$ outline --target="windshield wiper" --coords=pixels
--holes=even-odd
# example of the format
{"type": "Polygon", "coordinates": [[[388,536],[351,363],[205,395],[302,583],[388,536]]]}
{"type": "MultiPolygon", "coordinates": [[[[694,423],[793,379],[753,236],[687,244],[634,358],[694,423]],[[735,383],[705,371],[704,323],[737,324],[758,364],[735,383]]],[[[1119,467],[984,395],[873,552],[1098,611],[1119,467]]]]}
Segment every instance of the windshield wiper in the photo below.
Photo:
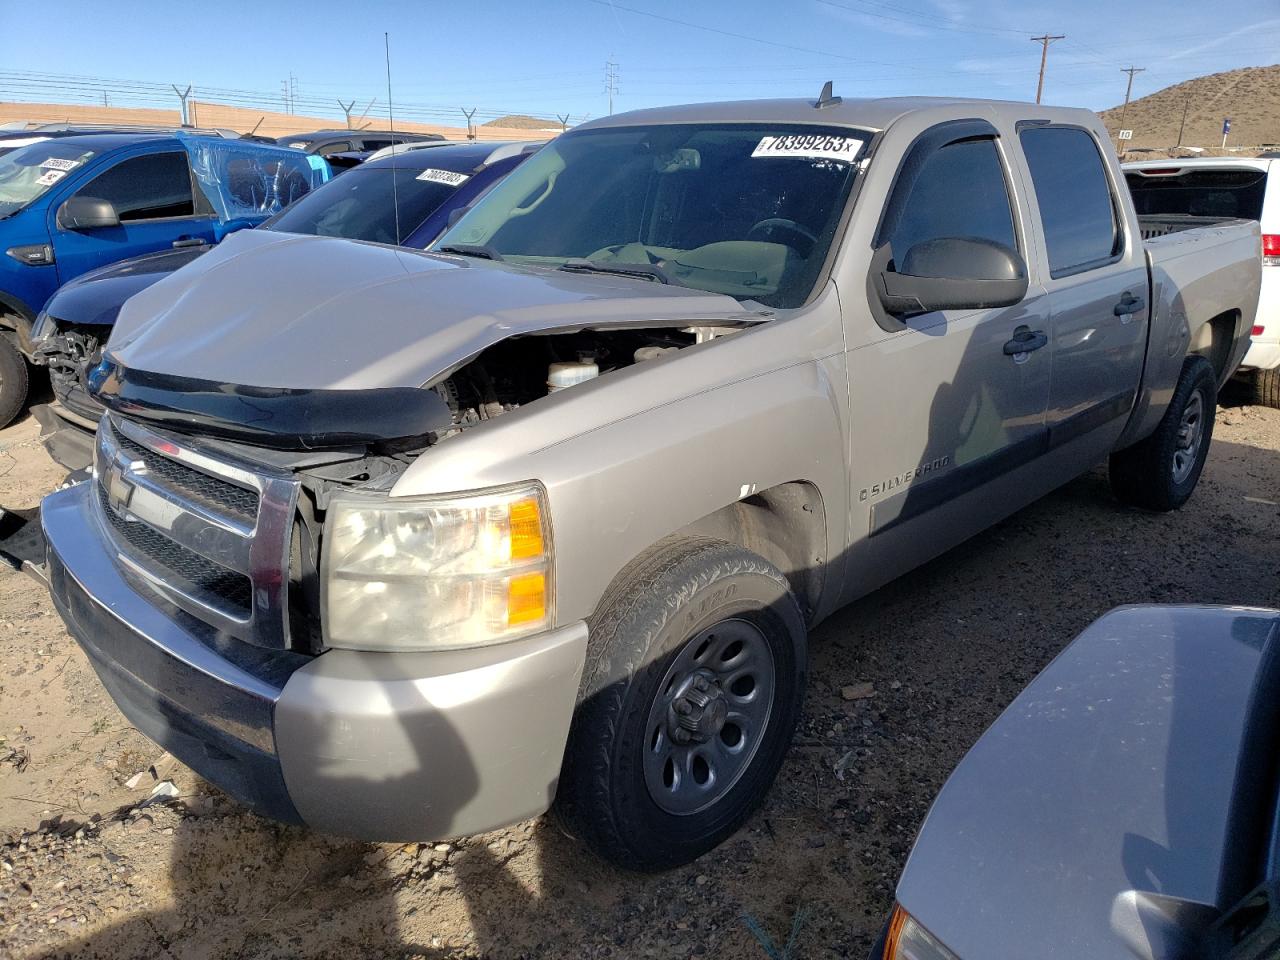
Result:
{"type": "Polygon", "coordinates": [[[613,263],[590,260],[582,258],[567,259],[558,269],[563,271],[608,274],[647,279],[665,284],[683,285],[669,274],[660,263],[643,264],[625,263],[613,263]]]}
{"type": "Polygon", "coordinates": [[[483,244],[460,244],[448,244],[437,248],[435,252],[457,254],[457,255],[487,259],[493,261],[504,261],[503,256],[491,246],[483,244]]]}

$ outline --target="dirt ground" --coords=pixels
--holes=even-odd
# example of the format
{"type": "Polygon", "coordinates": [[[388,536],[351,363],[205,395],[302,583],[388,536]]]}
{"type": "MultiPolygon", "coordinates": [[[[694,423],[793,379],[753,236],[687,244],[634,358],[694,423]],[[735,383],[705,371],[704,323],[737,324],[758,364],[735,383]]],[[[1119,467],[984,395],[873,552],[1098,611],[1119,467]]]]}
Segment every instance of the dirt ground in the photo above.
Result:
{"type": "MultiPolygon", "coordinates": [[[[1110,496],[1103,469],[1096,469],[993,529],[827,621],[812,636],[812,677],[798,741],[763,809],[732,839],[690,867],[658,876],[627,875],[593,859],[543,820],[445,844],[367,845],[270,823],[244,812],[136,733],[117,712],[37,583],[18,573],[0,576],[0,955],[175,958],[376,957],[488,958],[865,957],[891,905],[893,888],[920,821],[951,768],[1012,697],[1088,622],[1117,604],[1197,602],[1280,606],[1280,410],[1222,408],[1208,466],[1192,503],[1169,516],[1122,509],[1110,496]],[[874,696],[846,703],[839,689],[856,681],[874,684],[874,696]],[[173,781],[179,797],[142,806],[158,783],[173,781]]],[[[0,432],[0,505],[29,507],[60,478],[36,442],[37,426],[29,419],[0,432]]]]}

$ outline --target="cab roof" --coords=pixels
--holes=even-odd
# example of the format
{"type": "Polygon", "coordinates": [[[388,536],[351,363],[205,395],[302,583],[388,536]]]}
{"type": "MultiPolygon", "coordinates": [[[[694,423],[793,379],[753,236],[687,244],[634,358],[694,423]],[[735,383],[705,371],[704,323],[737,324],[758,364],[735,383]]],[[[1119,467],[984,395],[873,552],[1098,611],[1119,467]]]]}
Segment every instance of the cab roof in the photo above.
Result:
{"type": "Polygon", "coordinates": [[[816,99],[779,99],[715,102],[643,109],[601,118],[579,125],[575,130],[667,123],[797,123],[848,126],[878,131],[885,129],[896,120],[910,113],[945,108],[968,108],[1005,113],[1016,119],[1035,118],[1080,120],[1082,115],[1094,116],[1087,111],[1074,108],[1052,107],[1014,101],[987,100],[972,98],[922,97],[898,97],[872,98],[839,97],[818,108],[816,99]]]}

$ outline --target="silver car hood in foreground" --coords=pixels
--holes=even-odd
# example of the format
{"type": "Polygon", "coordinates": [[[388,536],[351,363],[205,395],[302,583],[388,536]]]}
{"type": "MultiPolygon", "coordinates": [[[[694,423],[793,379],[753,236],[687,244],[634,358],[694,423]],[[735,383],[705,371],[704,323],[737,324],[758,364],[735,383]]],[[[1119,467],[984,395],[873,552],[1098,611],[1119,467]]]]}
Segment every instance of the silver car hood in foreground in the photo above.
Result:
{"type": "Polygon", "coordinates": [[[124,304],[108,347],[109,357],[125,368],[230,384],[291,389],[365,389],[421,386],[494,343],[521,334],[611,326],[655,327],[721,323],[739,318],[760,320],[731,297],[638,279],[524,268],[340,239],[241,230],[189,266],[131,298],[124,304]]]}
{"type": "Polygon", "coordinates": [[[1150,941],[1160,941],[1160,925],[1134,911],[1134,903],[1152,902],[1149,893],[1227,909],[1246,891],[1229,889],[1243,871],[1231,859],[1226,830],[1233,802],[1269,800],[1249,781],[1259,745],[1247,750],[1249,716],[1269,659],[1273,670],[1280,641],[1280,613],[1242,608],[1122,607],[1095,622],[1017,697],[956,768],[926,818],[897,890],[902,906],[962,960],[1100,960],[1171,955],[1150,941]]]}

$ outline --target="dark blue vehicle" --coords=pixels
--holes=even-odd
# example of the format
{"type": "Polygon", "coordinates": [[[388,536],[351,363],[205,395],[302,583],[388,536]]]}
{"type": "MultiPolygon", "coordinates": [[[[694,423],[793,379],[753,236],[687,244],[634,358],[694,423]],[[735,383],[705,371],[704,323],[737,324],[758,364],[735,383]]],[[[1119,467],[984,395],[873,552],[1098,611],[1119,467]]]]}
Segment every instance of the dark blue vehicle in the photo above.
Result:
{"type": "Polygon", "coordinates": [[[0,253],[0,375],[0,427],[10,422],[26,402],[27,372],[22,354],[30,355],[30,326],[51,296],[64,283],[99,267],[152,251],[206,247],[236,229],[258,224],[330,177],[325,160],[290,149],[244,141],[179,133],[116,133],[50,137],[0,154],[0,253]]]}
{"type": "MultiPolygon", "coordinates": [[[[259,229],[425,248],[472,202],[542,145],[528,142],[470,142],[404,152],[363,164],[324,185],[261,225],[259,229]]],[[[55,460],[73,470],[86,466],[101,407],[86,392],[87,372],[96,366],[120,308],[128,298],[168,276],[206,251],[208,246],[194,246],[138,257],[88,273],[58,291],[37,321],[31,339],[33,361],[48,366],[56,402],[32,410],[42,424],[46,447],[55,460]]]]}

